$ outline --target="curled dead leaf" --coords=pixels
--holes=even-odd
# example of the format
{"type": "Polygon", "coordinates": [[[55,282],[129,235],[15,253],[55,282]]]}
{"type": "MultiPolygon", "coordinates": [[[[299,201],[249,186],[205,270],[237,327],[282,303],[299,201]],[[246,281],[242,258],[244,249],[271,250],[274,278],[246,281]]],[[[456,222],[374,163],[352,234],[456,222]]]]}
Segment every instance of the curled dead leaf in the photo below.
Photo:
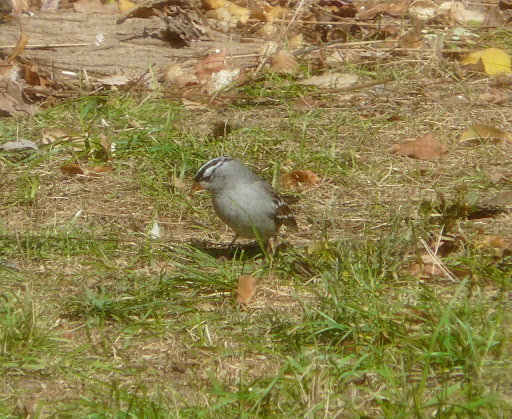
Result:
{"type": "Polygon", "coordinates": [[[296,71],[298,67],[298,63],[293,57],[293,56],[283,51],[280,51],[272,58],[270,70],[275,73],[290,74],[296,71]]]}
{"type": "Polygon", "coordinates": [[[310,187],[314,186],[320,182],[319,176],[314,172],[307,170],[298,169],[283,175],[282,178],[283,185],[287,187],[294,187],[300,185],[302,185],[306,187],[310,187]]]}
{"type": "Polygon", "coordinates": [[[85,173],[78,163],[71,163],[60,167],[62,168],[59,169],[65,174],[70,175],[82,175],[85,173]]]}
{"type": "Polygon", "coordinates": [[[459,142],[460,144],[469,145],[478,145],[488,141],[491,141],[497,143],[503,142],[507,142],[512,143],[512,133],[502,131],[494,127],[482,124],[476,124],[471,127],[463,131],[460,137],[459,142]]]}
{"type": "Polygon", "coordinates": [[[237,300],[240,304],[248,304],[251,300],[255,293],[258,280],[257,278],[250,276],[240,275],[238,279],[237,300]]]}
{"type": "Polygon", "coordinates": [[[50,144],[56,141],[56,140],[65,138],[70,136],[62,129],[57,127],[53,128],[48,128],[44,129],[41,131],[42,141],[43,144],[50,144]]]}
{"type": "Polygon", "coordinates": [[[11,63],[20,55],[25,51],[25,48],[28,41],[28,36],[22,31],[15,47],[11,55],[8,59],[8,62],[11,63]]]}
{"type": "Polygon", "coordinates": [[[419,159],[429,159],[439,157],[447,153],[446,147],[442,146],[432,133],[429,133],[416,140],[395,145],[391,147],[390,152],[394,154],[402,155],[419,159]]]}
{"type": "Polygon", "coordinates": [[[108,165],[104,166],[96,166],[89,170],[92,172],[97,174],[104,173],[110,173],[114,170],[113,169],[112,165],[108,165]]]}

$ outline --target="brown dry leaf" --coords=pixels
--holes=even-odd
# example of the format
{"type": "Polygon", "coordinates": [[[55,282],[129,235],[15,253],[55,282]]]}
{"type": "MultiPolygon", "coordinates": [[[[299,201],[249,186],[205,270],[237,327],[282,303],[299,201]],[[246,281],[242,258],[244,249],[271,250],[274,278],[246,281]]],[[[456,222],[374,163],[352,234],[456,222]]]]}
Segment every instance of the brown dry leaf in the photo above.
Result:
{"type": "Polygon", "coordinates": [[[495,104],[499,104],[509,100],[509,96],[506,94],[504,94],[501,90],[494,88],[489,92],[485,92],[480,94],[477,100],[480,102],[485,102],[495,104]]]}
{"type": "Polygon", "coordinates": [[[8,59],[8,62],[11,63],[20,55],[25,51],[25,48],[28,41],[28,36],[22,31],[15,47],[12,53],[8,59]]]}
{"type": "Polygon", "coordinates": [[[507,142],[512,143],[512,133],[502,131],[494,127],[482,124],[476,124],[471,127],[463,131],[460,137],[459,143],[466,145],[477,145],[481,144],[490,140],[495,143],[507,142]]]}
{"type": "Polygon", "coordinates": [[[98,0],[79,0],[73,3],[73,7],[76,13],[83,13],[87,14],[100,13],[118,13],[118,11],[112,8],[106,6],[98,0]]]}
{"type": "Polygon", "coordinates": [[[113,169],[112,165],[108,165],[104,166],[96,166],[91,169],[90,170],[91,174],[99,174],[110,173],[114,170],[113,169]]]}
{"type": "Polygon", "coordinates": [[[198,80],[205,82],[211,78],[212,74],[220,71],[226,69],[226,65],[225,63],[227,55],[227,50],[223,49],[209,55],[202,60],[198,61],[193,71],[196,76],[198,80]]]}
{"type": "Polygon", "coordinates": [[[71,163],[60,167],[60,169],[64,174],[71,175],[82,175],[85,173],[78,163],[71,163]]]}
{"type": "Polygon", "coordinates": [[[414,263],[408,266],[405,270],[411,275],[418,276],[423,279],[436,278],[448,278],[449,276],[445,271],[433,257],[429,254],[421,255],[421,263],[414,263]]]}
{"type": "Polygon", "coordinates": [[[22,84],[9,79],[7,83],[7,89],[6,93],[0,91],[0,111],[4,111],[11,115],[20,114],[24,114],[33,115],[37,109],[37,105],[29,102],[23,92],[22,84]]]}
{"type": "Polygon", "coordinates": [[[504,237],[499,235],[491,235],[493,236],[488,236],[481,240],[479,244],[478,243],[478,248],[487,248],[504,249],[509,247],[504,237]]]}
{"type": "Polygon", "coordinates": [[[444,146],[443,147],[431,132],[418,139],[413,141],[394,145],[391,147],[390,152],[394,154],[403,155],[413,158],[422,159],[429,159],[439,157],[447,153],[447,151],[444,146]]]}
{"type": "Polygon", "coordinates": [[[349,62],[356,62],[361,60],[361,54],[356,51],[344,50],[338,49],[340,50],[336,50],[326,58],[326,63],[332,65],[339,64],[343,64],[349,62]]]}
{"type": "Polygon", "coordinates": [[[421,33],[421,28],[413,28],[398,39],[398,45],[403,48],[407,48],[414,49],[420,48],[424,45],[423,36],[422,31],[421,33]]]}
{"type": "Polygon", "coordinates": [[[55,127],[56,128],[50,128],[44,129],[41,131],[42,141],[43,144],[50,144],[56,141],[56,140],[65,138],[70,136],[63,130],[63,129],[55,127]]]}
{"type": "Polygon", "coordinates": [[[99,135],[100,139],[100,142],[107,156],[107,159],[110,155],[111,149],[111,143],[107,137],[106,135],[102,134],[99,135]]]}
{"type": "Polygon", "coordinates": [[[297,61],[293,57],[293,56],[283,51],[280,51],[272,58],[270,70],[275,73],[288,74],[294,73],[297,69],[299,65],[297,61]]]}
{"type": "Polygon", "coordinates": [[[260,20],[266,22],[272,22],[277,19],[281,19],[285,17],[289,10],[280,6],[273,6],[266,2],[259,2],[261,3],[251,2],[251,13],[253,17],[260,20]]]}
{"type": "Polygon", "coordinates": [[[30,1],[28,0],[12,0],[13,7],[13,11],[16,13],[28,12],[30,9],[30,1]]]}
{"type": "Polygon", "coordinates": [[[240,25],[244,25],[247,24],[251,14],[250,10],[244,7],[242,7],[230,2],[226,2],[225,6],[224,7],[230,12],[232,17],[236,19],[236,23],[240,25]]]}
{"type": "Polygon", "coordinates": [[[304,38],[302,33],[300,33],[290,38],[288,42],[288,46],[293,49],[302,47],[305,45],[304,38]]]}
{"type": "Polygon", "coordinates": [[[16,80],[18,77],[18,70],[19,70],[17,66],[13,64],[0,64],[0,83],[5,82],[8,80],[16,80]]]}
{"type": "Polygon", "coordinates": [[[424,21],[429,21],[434,19],[439,16],[443,12],[437,4],[430,0],[418,0],[412,2],[409,7],[409,16],[417,20],[424,21]]]}
{"type": "Polygon", "coordinates": [[[47,80],[40,76],[38,72],[38,66],[34,65],[26,64],[22,69],[24,74],[23,76],[27,84],[34,86],[40,86],[45,88],[47,84],[47,80]]]}
{"type": "Polygon", "coordinates": [[[254,295],[256,290],[256,287],[258,280],[257,278],[250,276],[240,275],[238,279],[237,300],[240,304],[248,304],[254,295]]]}
{"type": "Polygon", "coordinates": [[[298,169],[283,175],[282,178],[283,185],[287,187],[295,187],[299,185],[302,185],[306,187],[311,187],[317,185],[320,181],[319,176],[315,173],[309,170],[298,169]]]}
{"type": "Polygon", "coordinates": [[[404,0],[398,3],[384,3],[378,4],[366,10],[365,2],[362,2],[362,6],[365,8],[360,8],[360,10],[357,14],[357,18],[360,20],[368,20],[374,17],[379,14],[387,14],[393,16],[400,16],[404,14],[408,9],[408,4],[409,0],[404,0]]]}
{"type": "Polygon", "coordinates": [[[460,1],[455,1],[451,6],[449,13],[451,19],[457,23],[463,25],[465,25],[471,22],[482,24],[485,18],[486,14],[483,8],[471,8],[467,5],[460,1]]]}
{"type": "Polygon", "coordinates": [[[227,2],[228,4],[228,0],[202,0],[203,6],[208,9],[217,9],[223,7],[227,2]]]}
{"type": "Polygon", "coordinates": [[[174,188],[184,190],[190,190],[190,185],[188,185],[181,179],[173,174],[171,176],[171,182],[174,188]]]}
{"type": "Polygon", "coordinates": [[[188,85],[195,84],[198,82],[197,76],[192,72],[188,69],[184,68],[181,64],[172,64],[166,71],[165,76],[165,80],[168,81],[177,87],[183,87],[188,85]]]}

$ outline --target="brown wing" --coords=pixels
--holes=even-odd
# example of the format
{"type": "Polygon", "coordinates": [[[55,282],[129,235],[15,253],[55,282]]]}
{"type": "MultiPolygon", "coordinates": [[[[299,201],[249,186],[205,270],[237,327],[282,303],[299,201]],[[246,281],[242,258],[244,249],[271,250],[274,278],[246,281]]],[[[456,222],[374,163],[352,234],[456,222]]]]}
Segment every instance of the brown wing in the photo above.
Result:
{"type": "Polygon", "coordinates": [[[272,195],[277,208],[275,216],[275,220],[278,225],[285,225],[294,229],[295,230],[299,230],[294,216],[291,210],[288,205],[275,189],[272,186],[265,182],[265,186],[272,195]]]}

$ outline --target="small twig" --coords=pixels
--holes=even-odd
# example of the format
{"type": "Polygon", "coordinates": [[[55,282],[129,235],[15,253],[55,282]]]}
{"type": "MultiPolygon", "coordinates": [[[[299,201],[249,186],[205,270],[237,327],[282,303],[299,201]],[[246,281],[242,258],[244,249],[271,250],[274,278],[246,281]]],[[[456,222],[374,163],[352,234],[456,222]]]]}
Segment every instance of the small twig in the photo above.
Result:
{"type": "MultiPolygon", "coordinates": [[[[89,46],[94,45],[91,43],[78,43],[74,44],[39,44],[29,45],[25,46],[25,49],[44,49],[59,48],[78,47],[85,46],[89,46]]],[[[0,49],[14,48],[16,46],[14,45],[0,45],[0,49]]]]}

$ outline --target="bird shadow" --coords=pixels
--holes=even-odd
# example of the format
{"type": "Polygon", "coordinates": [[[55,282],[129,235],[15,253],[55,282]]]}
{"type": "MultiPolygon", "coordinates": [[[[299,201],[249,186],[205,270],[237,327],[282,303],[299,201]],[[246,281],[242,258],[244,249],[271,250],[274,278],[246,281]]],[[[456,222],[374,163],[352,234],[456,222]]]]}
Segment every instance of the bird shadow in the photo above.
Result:
{"type": "Polygon", "coordinates": [[[243,257],[243,259],[250,259],[259,256],[265,256],[259,242],[256,241],[252,242],[232,245],[228,244],[211,243],[211,242],[201,240],[197,240],[189,243],[190,246],[208,255],[217,259],[223,258],[224,259],[230,260],[236,257],[237,258],[243,257]]]}

